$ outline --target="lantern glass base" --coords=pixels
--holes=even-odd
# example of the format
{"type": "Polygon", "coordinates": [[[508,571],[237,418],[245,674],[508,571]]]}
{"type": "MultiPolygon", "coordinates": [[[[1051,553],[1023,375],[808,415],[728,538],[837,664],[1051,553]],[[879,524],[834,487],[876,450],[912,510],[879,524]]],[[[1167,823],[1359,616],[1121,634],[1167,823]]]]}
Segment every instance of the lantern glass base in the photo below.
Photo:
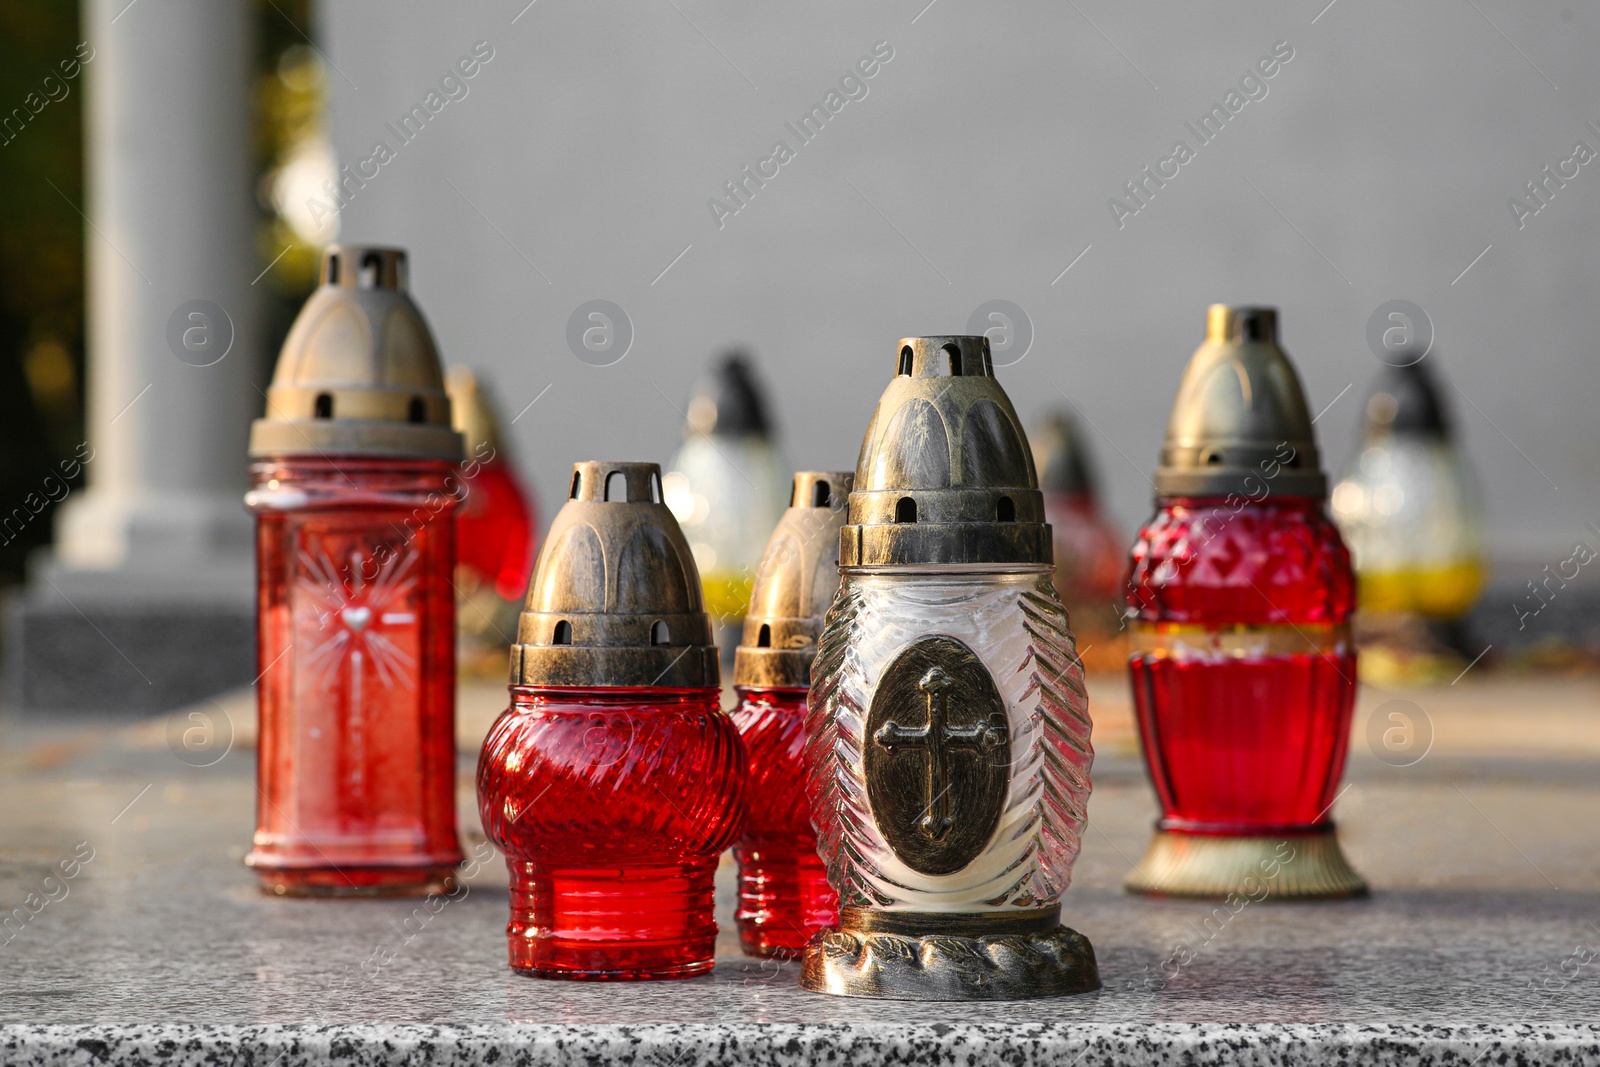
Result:
{"type": "Polygon", "coordinates": [[[425,896],[449,891],[456,864],[421,867],[361,867],[282,869],[256,868],[262,892],[276,896],[313,897],[425,896]]]}
{"type": "Polygon", "coordinates": [[[1218,898],[1236,895],[1252,901],[1338,899],[1365,895],[1369,888],[1344,855],[1331,825],[1324,832],[1247,836],[1210,835],[1158,829],[1145,856],[1124,884],[1129,891],[1143,895],[1218,898]]]}
{"type": "Polygon", "coordinates": [[[769,958],[799,958],[814,934],[831,927],[837,918],[836,895],[826,881],[826,868],[810,842],[787,848],[786,843],[749,845],[743,842],[734,849],[739,868],[736,918],[743,953],[750,956],[769,958]]]}
{"type": "Polygon", "coordinates": [[[878,999],[928,1001],[1017,1000],[1092,992],[1101,986],[1093,949],[1086,937],[1059,923],[1059,907],[1030,912],[999,912],[970,914],[883,912],[847,907],[841,911],[840,928],[818,934],[804,952],[800,985],[816,993],[878,999]]]}
{"type": "Polygon", "coordinates": [[[511,920],[507,927],[510,968],[529,977],[583,981],[626,981],[688,978],[709,972],[713,966],[717,928],[714,919],[714,876],[715,860],[664,867],[541,870],[528,863],[511,861],[511,920]]]}

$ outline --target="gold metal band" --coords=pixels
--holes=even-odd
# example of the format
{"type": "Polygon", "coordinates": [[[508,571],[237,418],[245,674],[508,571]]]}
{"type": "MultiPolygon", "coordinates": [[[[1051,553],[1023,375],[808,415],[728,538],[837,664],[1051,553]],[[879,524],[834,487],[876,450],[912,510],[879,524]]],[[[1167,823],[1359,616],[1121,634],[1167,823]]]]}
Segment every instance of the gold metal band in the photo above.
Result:
{"type": "Polygon", "coordinates": [[[1341,655],[1351,649],[1350,625],[1346,623],[1273,624],[1226,627],[1214,627],[1198,624],[1136,622],[1131,627],[1131,643],[1134,654],[1159,657],[1186,658],[1256,658],[1302,654],[1341,655]]]}
{"type": "Polygon", "coordinates": [[[860,935],[884,933],[915,937],[946,935],[973,937],[992,935],[1047,933],[1060,926],[1060,909],[1058,905],[1050,908],[972,913],[962,912],[956,913],[909,911],[889,911],[848,906],[840,909],[840,928],[842,932],[860,935]]]}

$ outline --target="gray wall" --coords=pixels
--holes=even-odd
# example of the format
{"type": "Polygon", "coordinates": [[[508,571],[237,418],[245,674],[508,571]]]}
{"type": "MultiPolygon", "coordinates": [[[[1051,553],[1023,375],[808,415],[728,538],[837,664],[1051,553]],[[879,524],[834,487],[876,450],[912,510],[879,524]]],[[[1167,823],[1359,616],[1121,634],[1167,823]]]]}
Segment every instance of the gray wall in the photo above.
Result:
{"type": "Polygon", "coordinates": [[[752,346],[775,395],[785,451],[794,466],[849,466],[902,334],[963,332],[975,307],[997,297],[1024,308],[1035,334],[1030,353],[1000,374],[1026,421],[1068,396],[1103,431],[1093,439],[1112,507],[1130,529],[1148,510],[1149,474],[1180,370],[1199,339],[1207,303],[1274,303],[1316,411],[1354,384],[1317,425],[1335,471],[1351,457],[1362,396],[1379,365],[1366,340],[1367,319],[1386,300],[1409,299],[1429,314],[1467,448],[1483,479],[1497,554],[1533,561],[1563,558],[1586,520],[1599,517],[1593,338],[1600,320],[1592,275],[1600,162],[1583,167],[1521,230],[1506,201],[1583,141],[1600,151],[1599,13],[1588,5],[1484,0],[1383,5],[1360,0],[1230,3],[976,3],[966,0],[775,4],[698,0],[622,4],[568,0],[340,0],[322,5],[322,41],[333,64],[333,132],[342,164],[366,159],[387,130],[480,40],[494,56],[343,210],[342,239],[403,244],[414,253],[412,282],[449,359],[489,369],[510,416],[550,386],[513,429],[548,520],[574,458],[666,458],[678,442],[685,394],[711,352],[732,342],[752,346]],[[1294,57],[1121,229],[1106,203],[1145,166],[1163,160],[1197,120],[1282,40],[1294,57]],[[613,366],[590,366],[568,351],[568,316],[593,298],[621,305],[634,325],[632,350],[613,366]],[[809,145],[787,130],[881,40],[894,54],[809,145]],[[721,228],[706,202],[782,138],[795,156],[721,228]]]}

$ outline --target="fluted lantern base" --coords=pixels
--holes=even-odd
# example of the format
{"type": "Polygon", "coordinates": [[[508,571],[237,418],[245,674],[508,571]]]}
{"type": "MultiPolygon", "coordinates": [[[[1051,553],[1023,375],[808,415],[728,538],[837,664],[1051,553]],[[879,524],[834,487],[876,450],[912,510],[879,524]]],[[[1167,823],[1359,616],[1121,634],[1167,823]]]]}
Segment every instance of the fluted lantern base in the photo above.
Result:
{"type": "Polygon", "coordinates": [[[1058,907],[1024,912],[956,913],[888,912],[857,908],[841,908],[839,929],[817,933],[804,952],[800,986],[817,993],[878,999],[935,1001],[1012,1000],[1069,995],[1097,990],[1101,985],[1092,945],[1082,934],[1060,924],[1058,907]]]}
{"type": "Polygon", "coordinates": [[[1213,898],[1235,895],[1252,900],[1322,900],[1364,896],[1369,888],[1344,855],[1331,825],[1325,831],[1263,836],[1232,836],[1193,834],[1158,828],[1145,856],[1125,882],[1127,890],[1144,895],[1213,898]]]}

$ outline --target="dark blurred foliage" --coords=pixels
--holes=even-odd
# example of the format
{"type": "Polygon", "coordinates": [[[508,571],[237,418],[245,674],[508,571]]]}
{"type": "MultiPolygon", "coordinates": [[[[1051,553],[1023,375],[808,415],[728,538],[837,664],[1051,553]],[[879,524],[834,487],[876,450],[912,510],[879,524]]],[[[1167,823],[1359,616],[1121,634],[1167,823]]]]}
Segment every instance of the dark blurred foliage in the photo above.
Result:
{"type": "MultiPolygon", "coordinates": [[[[0,0],[0,117],[13,116],[11,127],[0,127],[0,321],[0,521],[45,497],[44,479],[84,440],[84,223],[83,78],[60,79],[59,62],[72,59],[82,37],[77,0],[0,0]],[[50,74],[58,76],[46,92],[43,81],[50,74]]],[[[305,51],[312,31],[312,0],[256,0],[258,29],[253,89],[256,171],[264,176],[321,108],[320,89],[293,88],[278,74],[283,59],[305,51]]],[[[271,359],[313,280],[317,250],[291,242],[261,195],[257,251],[263,268],[287,245],[293,246],[269,275],[260,378],[269,375],[271,359]]],[[[47,504],[39,513],[0,532],[0,585],[20,579],[27,553],[51,540],[55,504],[47,504]]]]}
{"type": "MultiPolygon", "coordinates": [[[[81,79],[60,80],[59,61],[73,59],[78,42],[78,9],[75,0],[5,0],[0,5],[0,114],[15,119],[0,139],[0,285],[0,516],[9,516],[32,495],[42,496],[42,483],[58,459],[69,455],[82,437],[83,295],[83,222],[73,205],[82,203],[81,79]],[[64,98],[49,100],[42,79],[55,74],[49,94],[59,97],[63,83],[70,91],[64,98]]],[[[25,509],[19,522],[0,537],[0,580],[18,577],[27,552],[50,539],[51,525],[48,509],[35,516],[25,509]]]]}

